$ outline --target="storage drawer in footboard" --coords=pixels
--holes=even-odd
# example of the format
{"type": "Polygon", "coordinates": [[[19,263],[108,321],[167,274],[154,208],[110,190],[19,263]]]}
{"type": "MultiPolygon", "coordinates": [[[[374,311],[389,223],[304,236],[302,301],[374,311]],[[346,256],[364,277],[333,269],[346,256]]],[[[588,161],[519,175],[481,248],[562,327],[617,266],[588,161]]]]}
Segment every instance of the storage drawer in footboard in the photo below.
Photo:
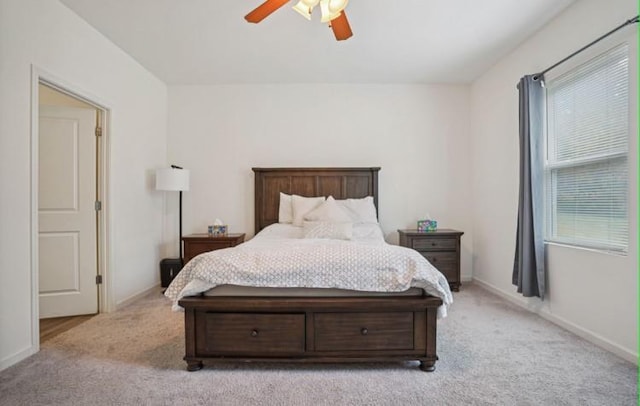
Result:
{"type": "Polygon", "coordinates": [[[318,313],[314,314],[315,346],[315,351],[377,351],[414,349],[414,312],[378,312],[376,313],[318,313]]]}
{"type": "Polygon", "coordinates": [[[198,323],[198,330],[196,334],[196,353],[200,355],[272,356],[279,356],[303,353],[305,349],[305,314],[265,314],[197,312],[195,318],[201,318],[202,323],[198,323]]]}

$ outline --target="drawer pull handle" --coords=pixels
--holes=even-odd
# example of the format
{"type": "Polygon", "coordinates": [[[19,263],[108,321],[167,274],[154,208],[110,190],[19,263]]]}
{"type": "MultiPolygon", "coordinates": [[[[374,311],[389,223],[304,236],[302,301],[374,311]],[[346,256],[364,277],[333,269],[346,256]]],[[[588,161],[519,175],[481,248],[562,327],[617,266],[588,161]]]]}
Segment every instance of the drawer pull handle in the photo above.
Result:
{"type": "Polygon", "coordinates": [[[251,331],[251,336],[253,337],[257,337],[259,333],[258,332],[258,331],[254,329],[254,330],[251,331]]]}
{"type": "Polygon", "coordinates": [[[361,334],[363,335],[367,335],[368,333],[368,329],[366,328],[362,328],[361,330],[361,334]]]}
{"type": "Polygon", "coordinates": [[[434,242],[431,243],[432,246],[436,246],[437,244],[434,242]]]}

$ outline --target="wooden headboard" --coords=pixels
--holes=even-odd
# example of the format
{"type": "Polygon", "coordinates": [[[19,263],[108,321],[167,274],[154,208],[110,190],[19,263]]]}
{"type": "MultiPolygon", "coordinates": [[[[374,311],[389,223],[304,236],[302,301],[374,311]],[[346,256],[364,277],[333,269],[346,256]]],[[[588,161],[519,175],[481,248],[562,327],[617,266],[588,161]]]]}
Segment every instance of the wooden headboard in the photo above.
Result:
{"type": "Polygon", "coordinates": [[[279,206],[279,193],[294,194],[307,197],[327,196],[332,195],[335,199],[361,198],[373,195],[376,211],[378,206],[378,177],[379,167],[370,167],[368,168],[251,168],[255,173],[255,232],[258,232],[268,225],[278,222],[279,206]]]}

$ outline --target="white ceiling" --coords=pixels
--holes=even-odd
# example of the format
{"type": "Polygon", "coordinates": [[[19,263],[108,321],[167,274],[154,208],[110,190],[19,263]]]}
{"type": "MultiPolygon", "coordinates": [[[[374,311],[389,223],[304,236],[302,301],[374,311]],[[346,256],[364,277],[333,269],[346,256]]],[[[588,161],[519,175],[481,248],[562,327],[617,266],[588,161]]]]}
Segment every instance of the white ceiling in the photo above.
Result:
{"type": "Polygon", "coordinates": [[[288,83],[469,83],[575,0],[351,0],[346,10],[354,35],[346,41],[336,42],[329,27],[319,22],[319,10],[315,10],[312,21],[307,21],[291,9],[292,1],[258,24],[248,24],[243,17],[264,0],[60,0],[167,84],[288,83]]]}

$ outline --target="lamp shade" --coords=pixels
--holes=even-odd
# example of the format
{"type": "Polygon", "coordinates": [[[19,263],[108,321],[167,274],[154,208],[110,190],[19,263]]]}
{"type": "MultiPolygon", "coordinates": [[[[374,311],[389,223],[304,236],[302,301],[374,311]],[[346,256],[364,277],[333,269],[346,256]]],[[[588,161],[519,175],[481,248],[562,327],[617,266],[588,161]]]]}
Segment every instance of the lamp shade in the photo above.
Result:
{"type": "Polygon", "coordinates": [[[189,191],[189,170],[174,168],[162,168],[156,170],[156,190],[171,191],[189,191]]]}

